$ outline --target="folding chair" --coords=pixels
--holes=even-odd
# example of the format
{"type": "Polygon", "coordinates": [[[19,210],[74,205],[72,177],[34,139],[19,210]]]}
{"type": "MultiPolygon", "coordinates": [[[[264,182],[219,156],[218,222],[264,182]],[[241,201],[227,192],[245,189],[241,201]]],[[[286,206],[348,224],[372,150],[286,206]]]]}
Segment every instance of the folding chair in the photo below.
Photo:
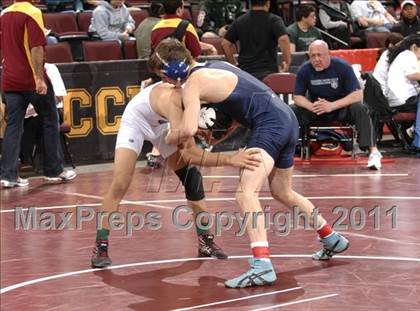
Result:
{"type": "Polygon", "coordinates": [[[292,100],[291,99],[295,89],[296,75],[292,73],[273,73],[266,76],[263,80],[263,82],[272,89],[274,93],[275,93],[281,97],[285,103],[290,105],[292,100]]]}

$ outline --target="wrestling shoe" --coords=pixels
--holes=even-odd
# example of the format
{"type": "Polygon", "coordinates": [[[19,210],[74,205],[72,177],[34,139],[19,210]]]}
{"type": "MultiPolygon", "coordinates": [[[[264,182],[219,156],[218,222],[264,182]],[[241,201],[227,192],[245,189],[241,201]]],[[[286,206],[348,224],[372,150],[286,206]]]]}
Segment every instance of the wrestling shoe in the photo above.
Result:
{"type": "Polygon", "coordinates": [[[147,162],[147,166],[153,168],[159,168],[161,165],[163,161],[163,157],[160,155],[154,155],[150,153],[146,155],[147,162]]]}
{"type": "Polygon", "coordinates": [[[109,242],[106,240],[98,240],[95,242],[96,244],[93,250],[93,255],[91,259],[91,264],[93,268],[104,268],[110,266],[112,262],[110,258],[108,256],[108,246],[109,242]]]}
{"type": "Polygon", "coordinates": [[[250,268],[247,272],[236,278],[229,280],[225,282],[225,286],[229,288],[243,288],[247,287],[256,286],[273,285],[277,278],[271,262],[272,261],[267,261],[256,258],[249,259],[250,268]]]}
{"type": "Polygon", "coordinates": [[[322,245],[323,243],[323,247],[324,248],[312,255],[312,259],[317,260],[328,260],[336,254],[346,251],[349,246],[349,241],[344,237],[336,232],[334,232],[329,236],[325,238],[320,238],[322,245]]]}
{"type": "Polygon", "coordinates": [[[201,257],[213,257],[219,259],[227,259],[228,257],[223,251],[220,247],[218,247],[214,241],[214,235],[210,234],[202,234],[198,235],[198,256],[201,257]]]}

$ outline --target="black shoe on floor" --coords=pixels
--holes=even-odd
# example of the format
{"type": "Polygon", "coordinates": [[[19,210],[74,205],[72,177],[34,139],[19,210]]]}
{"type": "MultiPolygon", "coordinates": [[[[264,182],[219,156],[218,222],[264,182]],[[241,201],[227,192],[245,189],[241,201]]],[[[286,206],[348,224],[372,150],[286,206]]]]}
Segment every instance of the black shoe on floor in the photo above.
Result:
{"type": "Polygon", "coordinates": [[[91,264],[93,268],[104,268],[110,266],[112,262],[108,255],[108,244],[109,244],[107,240],[97,240],[95,246],[93,250],[93,255],[91,259],[91,264]]]}
{"type": "Polygon", "coordinates": [[[227,259],[228,257],[223,251],[220,247],[218,247],[214,241],[214,235],[210,234],[202,234],[198,236],[199,247],[198,248],[198,256],[201,257],[213,257],[219,259],[227,259]]]}

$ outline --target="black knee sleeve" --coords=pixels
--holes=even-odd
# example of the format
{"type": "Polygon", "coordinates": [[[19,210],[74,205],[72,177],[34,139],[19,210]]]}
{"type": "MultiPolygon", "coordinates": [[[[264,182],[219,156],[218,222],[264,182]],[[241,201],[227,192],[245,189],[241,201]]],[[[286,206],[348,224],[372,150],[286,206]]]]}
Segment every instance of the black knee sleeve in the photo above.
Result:
{"type": "Polygon", "coordinates": [[[202,179],[202,176],[199,170],[194,166],[188,166],[188,165],[174,172],[176,173],[183,185],[185,189],[185,194],[187,199],[191,201],[200,201],[205,197],[202,179]]]}

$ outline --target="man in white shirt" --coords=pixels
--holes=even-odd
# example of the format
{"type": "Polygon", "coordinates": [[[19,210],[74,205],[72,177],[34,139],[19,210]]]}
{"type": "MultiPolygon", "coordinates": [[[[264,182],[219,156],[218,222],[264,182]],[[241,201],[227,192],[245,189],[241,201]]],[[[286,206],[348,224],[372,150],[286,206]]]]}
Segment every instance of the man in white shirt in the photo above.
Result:
{"type": "MultiPolygon", "coordinates": [[[[342,0],[329,0],[327,4],[329,7],[324,6],[320,6],[319,11],[319,16],[321,24],[329,33],[344,41],[349,44],[350,43],[351,27],[352,26],[348,24],[351,20],[351,12],[350,5],[346,1],[342,0]],[[343,12],[340,14],[336,11],[343,12]],[[336,10],[332,10],[332,8],[336,10]]],[[[339,43],[338,48],[348,48],[350,47],[340,44],[339,43]]]]}
{"type": "Polygon", "coordinates": [[[353,1],[350,7],[353,15],[360,27],[369,32],[390,32],[390,30],[397,22],[393,16],[388,12],[386,10],[380,2],[376,0],[370,0],[366,1],[353,1]]]}

